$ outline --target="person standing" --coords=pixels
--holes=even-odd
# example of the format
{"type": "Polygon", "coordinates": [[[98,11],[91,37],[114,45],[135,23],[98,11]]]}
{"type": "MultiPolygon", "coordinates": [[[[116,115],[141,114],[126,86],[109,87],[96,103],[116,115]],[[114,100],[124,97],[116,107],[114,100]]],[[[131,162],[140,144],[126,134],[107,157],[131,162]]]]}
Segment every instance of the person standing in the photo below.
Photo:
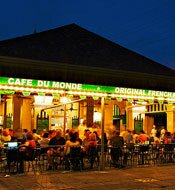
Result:
{"type": "Polygon", "coordinates": [[[165,128],[163,127],[162,126],[161,133],[161,138],[163,138],[166,132],[165,128]]]}
{"type": "Polygon", "coordinates": [[[151,136],[154,138],[156,136],[157,130],[155,125],[154,124],[151,130],[151,136]]]}

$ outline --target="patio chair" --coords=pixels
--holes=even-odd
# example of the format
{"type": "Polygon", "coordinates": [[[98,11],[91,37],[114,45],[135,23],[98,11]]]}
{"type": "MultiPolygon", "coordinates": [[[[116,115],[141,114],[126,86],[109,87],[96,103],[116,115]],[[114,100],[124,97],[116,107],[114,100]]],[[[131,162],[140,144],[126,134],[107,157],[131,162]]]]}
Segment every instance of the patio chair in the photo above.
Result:
{"type": "Polygon", "coordinates": [[[81,147],[77,146],[79,147],[70,147],[70,153],[67,155],[66,155],[64,159],[65,169],[72,171],[73,170],[80,170],[80,172],[83,168],[83,163],[82,154],[81,147]]]}

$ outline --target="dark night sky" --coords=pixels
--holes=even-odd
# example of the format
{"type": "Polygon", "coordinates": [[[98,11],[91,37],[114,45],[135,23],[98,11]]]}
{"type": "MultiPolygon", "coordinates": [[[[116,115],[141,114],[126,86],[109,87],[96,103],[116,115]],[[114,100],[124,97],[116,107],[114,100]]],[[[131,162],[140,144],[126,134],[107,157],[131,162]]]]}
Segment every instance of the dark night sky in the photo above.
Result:
{"type": "Polygon", "coordinates": [[[54,28],[73,23],[77,24],[84,28],[89,30],[125,47],[141,54],[151,59],[174,69],[175,69],[175,0],[0,0],[0,40],[3,40],[15,37],[31,34],[35,30],[38,32],[54,28]]]}

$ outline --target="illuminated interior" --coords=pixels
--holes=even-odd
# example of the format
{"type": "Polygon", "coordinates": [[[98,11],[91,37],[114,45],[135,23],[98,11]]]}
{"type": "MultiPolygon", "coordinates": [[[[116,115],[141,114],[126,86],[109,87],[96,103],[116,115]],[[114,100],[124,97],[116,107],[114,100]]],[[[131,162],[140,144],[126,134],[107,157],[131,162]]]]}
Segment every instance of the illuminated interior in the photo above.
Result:
{"type": "MultiPolygon", "coordinates": [[[[69,83],[68,87],[78,88],[76,89],[69,89],[53,88],[53,86],[48,88],[41,86],[32,86],[32,80],[27,82],[27,79],[20,80],[9,78],[3,78],[0,83],[0,91],[1,95],[0,104],[0,126],[3,127],[13,128],[15,126],[31,129],[35,128],[39,130],[48,129],[60,129],[65,130],[79,127],[80,125],[84,124],[88,127],[93,127],[94,123],[98,125],[100,129],[102,115],[101,98],[105,98],[104,108],[105,112],[105,125],[107,129],[113,126],[121,130],[137,128],[136,123],[142,123],[142,127],[145,131],[149,131],[154,121],[154,113],[165,113],[168,119],[165,127],[173,131],[174,115],[174,110],[173,108],[175,100],[175,94],[172,92],[164,92],[122,88],[116,87],[111,87],[77,84],[72,85],[69,83]],[[114,104],[119,108],[119,112],[114,114],[114,104]],[[31,86],[32,87],[21,85],[21,81],[22,81],[31,86]],[[6,81],[13,81],[13,84],[8,85],[6,81]],[[127,94],[121,94],[125,92],[127,94]],[[136,92],[139,94],[134,94],[136,92]]],[[[67,86],[63,82],[58,85],[67,86]]],[[[44,82],[40,81],[40,84],[44,84],[44,82]]]]}

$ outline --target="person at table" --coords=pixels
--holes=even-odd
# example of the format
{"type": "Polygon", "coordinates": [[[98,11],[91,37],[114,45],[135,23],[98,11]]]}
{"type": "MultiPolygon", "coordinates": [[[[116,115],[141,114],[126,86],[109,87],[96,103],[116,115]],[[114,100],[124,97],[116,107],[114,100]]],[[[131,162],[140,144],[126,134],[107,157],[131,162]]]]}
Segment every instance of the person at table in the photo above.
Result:
{"type": "Polygon", "coordinates": [[[47,151],[47,156],[48,164],[49,166],[48,165],[48,170],[52,169],[53,162],[52,155],[55,155],[53,154],[60,156],[64,149],[65,141],[64,137],[62,136],[62,132],[61,130],[57,130],[55,135],[54,137],[50,139],[49,144],[49,146],[54,146],[48,149],[50,150],[47,151]],[[56,147],[57,146],[59,147],[56,147]]]}
{"type": "Polygon", "coordinates": [[[49,133],[47,132],[45,132],[40,140],[38,141],[40,145],[40,148],[47,148],[49,145],[50,139],[47,137],[49,137],[49,133]]]}
{"type": "Polygon", "coordinates": [[[55,130],[50,130],[48,131],[49,133],[49,137],[47,138],[52,139],[55,135],[55,130]]]}
{"type": "Polygon", "coordinates": [[[50,140],[48,137],[49,137],[49,133],[47,132],[46,132],[42,135],[41,140],[38,141],[41,153],[40,151],[40,154],[44,154],[47,153],[48,148],[50,140]]]}
{"type": "Polygon", "coordinates": [[[163,144],[171,144],[172,142],[172,137],[170,132],[166,131],[164,136],[162,140],[163,140],[163,144]]]}
{"type": "Polygon", "coordinates": [[[138,134],[137,135],[136,130],[132,130],[133,143],[136,144],[138,143],[138,138],[137,140],[138,134]]]}
{"type": "Polygon", "coordinates": [[[94,133],[90,133],[88,137],[88,141],[84,146],[84,148],[83,148],[85,152],[87,152],[89,147],[97,147],[96,134],[94,133]]]}
{"type": "Polygon", "coordinates": [[[24,171],[24,160],[28,160],[32,159],[34,151],[35,147],[36,149],[36,143],[34,139],[33,141],[33,136],[32,132],[27,132],[26,137],[26,141],[23,143],[18,147],[18,154],[19,168],[19,172],[23,173],[24,171]]]}
{"type": "Polygon", "coordinates": [[[17,128],[14,133],[14,137],[16,141],[24,143],[23,142],[23,133],[21,128],[17,128]]]}
{"type": "Polygon", "coordinates": [[[22,137],[23,139],[22,138],[22,143],[24,143],[26,141],[27,137],[28,129],[23,129],[22,137]]]}
{"type": "Polygon", "coordinates": [[[138,140],[140,144],[144,144],[146,140],[147,142],[148,140],[148,135],[143,131],[145,130],[141,130],[138,136],[137,137],[138,140]]]}
{"type": "Polygon", "coordinates": [[[43,130],[40,134],[41,139],[45,133],[49,133],[48,132],[46,129],[43,129],[43,130]]]}
{"type": "Polygon", "coordinates": [[[9,134],[11,137],[11,141],[14,141],[15,139],[14,137],[14,133],[13,129],[9,129],[9,134]]]}
{"type": "Polygon", "coordinates": [[[82,142],[82,146],[85,147],[89,141],[89,135],[92,133],[88,130],[85,130],[84,137],[85,135],[85,137],[82,142]]]}
{"type": "Polygon", "coordinates": [[[131,132],[131,130],[128,130],[127,129],[128,133],[125,138],[125,142],[128,144],[129,143],[133,143],[133,136],[131,132]]]}
{"type": "Polygon", "coordinates": [[[76,140],[79,141],[79,144],[82,145],[82,141],[83,142],[81,138],[79,137],[79,133],[80,132],[76,131],[74,132],[76,136],[76,140]]]}
{"type": "Polygon", "coordinates": [[[175,132],[172,132],[171,136],[172,138],[172,142],[174,145],[175,141],[175,132]]]}
{"type": "Polygon", "coordinates": [[[157,131],[155,136],[154,139],[154,144],[158,145],[161,144],[161,139],[160,138],[161,134],[160,131],[157,131]]]}
{"type": "Polygon", "coordinates": [[[102,144],[101,143],[101,139],[98,134],[97,131],[92,132],[96,135],[97,146],[98,145],[102,144]]]}
{"type": "Polygon", "coordinates": [[[41,138],[42,137],[38,134],[37,133],[36,129],[34,129],[32,130],[33,134],[33,137],[36,142],[40,140],[41,138]]]}
{"type": "Polygon", "coordinates": [[[71,132],[70,129],[67,129],[65,134],[65,138],[66,142],[68,140],[70,140],[70,136],[69,133],[71,132]]]}
{"type": "MultiPolygon", "coordinates": [[[[110,140],[111,152],[111,157],[114,167],[119,167],[119,158],[122,157],[123,153],[123,148],[122,150],[124,143],[124,139],[121,135],[120,137],[120,133],[119,131],[115,131],[113,132],[113,136],[110,140]]],[[[124,159],[124,164],[126,165],[127,158],[125,156],[124,159]]]]}
{"type": "Polygon", "coordinates": [[[89,159],[90,163],[90,167],[93,168],[93,165],[97,157],[97,162],[99,162],[98,150],[97,147],[96,134],[94,133],[90,133],[88,139],[88,141],[83,148],[83,154],[82,154],[85,158],[86,156],[89,157],[90,161],[89,159]]]}
{"type": "Polygon", "coordinates": [[[70,139],[71,140],[67,140],[65,144],[64,155],[68,155],[70,152],[70,148],[72,147],[76,147],[80,146],[80,143],[78,139],[77,138],[77,134],[74,132],[75,133],[71,132],[69,133],[70,139]]]}
{"type": "Polygon", "coordinates": [[[3,130],[2,133],[1,140],[2,142],[6,142],[11,141],[11,137],[8,132],[7,130],[3,130]]]}
{"type": "Polygon", "coordinates": [[[26,155],[25,156],[30,158],[32,154],[33,149],[37,148],[36,147],[36,143],[33,137],[33,136],[32,132],[27,132],[26,137],[26,141],[22,144],[19,146],[20,151],[21,150],[25,150],[26,151],[26,155]]]}

